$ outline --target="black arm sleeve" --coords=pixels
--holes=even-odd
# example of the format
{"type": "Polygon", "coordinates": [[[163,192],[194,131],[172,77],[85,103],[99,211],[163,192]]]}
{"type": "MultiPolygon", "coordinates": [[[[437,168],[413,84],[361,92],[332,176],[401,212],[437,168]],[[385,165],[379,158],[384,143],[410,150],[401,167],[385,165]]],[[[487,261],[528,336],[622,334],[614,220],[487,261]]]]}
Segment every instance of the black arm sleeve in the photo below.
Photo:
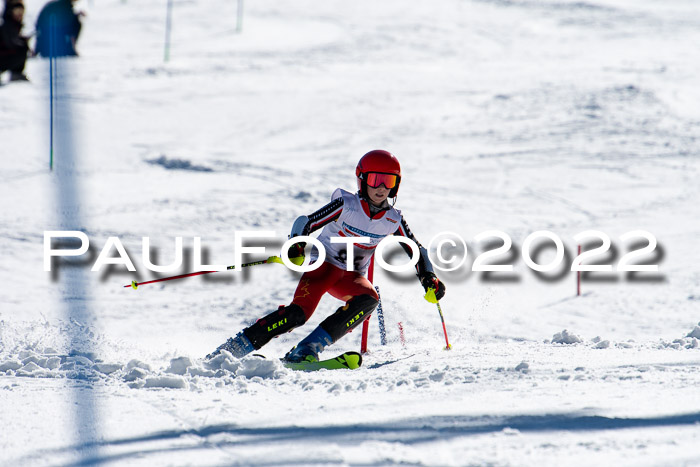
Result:
{"type": "MultiPolygon", "coordinates": [[[[419,246],[420,256],[418,263],[416,265],[416,271],[418,276],[421,277],[427,273],[434,273],[433,266],[429,259],[428,252],[420,243],[413,234],[402,215],[400,225],[394,234],[406,237],[414,242],[419,246]]],[[[412,254],[412,250],[408,245],[401,243],[402,247],[410,257],[412,254]]]]}
{"type": "Polygon", "coordinates": [[[339,197],[308,216],[302,216],[295,221],[290,238],[299,235],[307,235],[338,219],[342,212],[344,204],[343,198],[339,197]]]}

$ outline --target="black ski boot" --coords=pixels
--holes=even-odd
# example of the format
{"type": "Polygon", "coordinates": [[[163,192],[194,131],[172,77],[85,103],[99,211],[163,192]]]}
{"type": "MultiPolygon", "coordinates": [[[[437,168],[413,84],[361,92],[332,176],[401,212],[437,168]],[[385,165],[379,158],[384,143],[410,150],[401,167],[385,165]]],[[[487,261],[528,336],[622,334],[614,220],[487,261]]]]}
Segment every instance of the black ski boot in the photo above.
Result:
{"type": "Polygon", "coordinates": [[[286,354],[284,360],[295,363],[305,361],[319,361],[318,354],[368,318],[378,304],[378,300],[374,297],[369,295],[360,295],[352,299],[325,320],[310,334],[286,354]]]}
{"type": "Polygon", "coordinates": [[[206,357],[211,358],[217,355],[223,350],[227,350],[235,357],[240,358],[254,351],[259,349],[269,342],[272,338],[289,331],[305,323],[306,319],[305,315],[301,307],[295,304],[287,306],[281,306],[275,311],[262,318],[252,325],[240,332],[234,337],[230,338],[213,352],[206,357]]]}
{"type": "Polygon", "coordinates": [[[305,338],[285,355],[284,360],[295,363],[301,362],[303,361],[314,362],[319,360],[318,354],[324,350],[324,348],[330,345],[334,342],[328,332],[319,325],[314,331],[305,338]]]}

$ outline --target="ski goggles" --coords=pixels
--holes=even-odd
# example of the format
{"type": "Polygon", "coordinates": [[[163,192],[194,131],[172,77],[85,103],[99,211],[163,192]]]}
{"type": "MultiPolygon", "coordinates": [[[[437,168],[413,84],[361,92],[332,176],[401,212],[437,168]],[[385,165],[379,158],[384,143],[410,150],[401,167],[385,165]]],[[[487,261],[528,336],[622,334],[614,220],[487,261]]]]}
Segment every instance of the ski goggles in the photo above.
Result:
{"type": "Polygon", "coordinates": [[[371,172],[366,174],[366,181],[368,187],[377,188],[383,184],[387,189],[391,189],[397,186],[398,182],[398,176],[394,174],[380,173],[371,172]]]}

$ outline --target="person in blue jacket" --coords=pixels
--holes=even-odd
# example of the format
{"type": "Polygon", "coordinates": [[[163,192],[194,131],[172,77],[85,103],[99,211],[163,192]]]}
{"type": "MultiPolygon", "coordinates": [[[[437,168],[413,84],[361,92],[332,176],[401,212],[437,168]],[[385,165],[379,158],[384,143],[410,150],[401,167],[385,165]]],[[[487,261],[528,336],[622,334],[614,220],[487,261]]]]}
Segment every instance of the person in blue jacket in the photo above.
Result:
{"type": "Polygon", "coordinates": [[[74,0],[53,0],[45,5],[40,12],[36,25],[36,39],[35,54],[44,57],[78,56],[76,46],[82,26],[80,20],[81,13],[76,13],[73,8],[74,0]]]}

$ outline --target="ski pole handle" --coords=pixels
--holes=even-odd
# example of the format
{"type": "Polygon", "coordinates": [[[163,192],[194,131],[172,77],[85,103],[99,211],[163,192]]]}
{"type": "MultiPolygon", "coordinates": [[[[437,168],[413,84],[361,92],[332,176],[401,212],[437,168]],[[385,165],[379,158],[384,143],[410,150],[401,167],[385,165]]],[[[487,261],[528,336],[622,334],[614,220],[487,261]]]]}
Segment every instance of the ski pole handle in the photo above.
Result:
{"type": "Polygon", "coordinates": [[[433,275],[431,280],[432,286],[427,288],[426,293],[424,297],[428,302],[433,303],[438,303],[437,292],[439,288],[440,284],[439,280],[433,275]]]}
{"type": "Polygon", "coordinates": [[[425,300],[429,302],[434,304],[438,304],[439,302],[436,296],[436,289],[431,287],[430,287],[424,296],[425,300]]]}

